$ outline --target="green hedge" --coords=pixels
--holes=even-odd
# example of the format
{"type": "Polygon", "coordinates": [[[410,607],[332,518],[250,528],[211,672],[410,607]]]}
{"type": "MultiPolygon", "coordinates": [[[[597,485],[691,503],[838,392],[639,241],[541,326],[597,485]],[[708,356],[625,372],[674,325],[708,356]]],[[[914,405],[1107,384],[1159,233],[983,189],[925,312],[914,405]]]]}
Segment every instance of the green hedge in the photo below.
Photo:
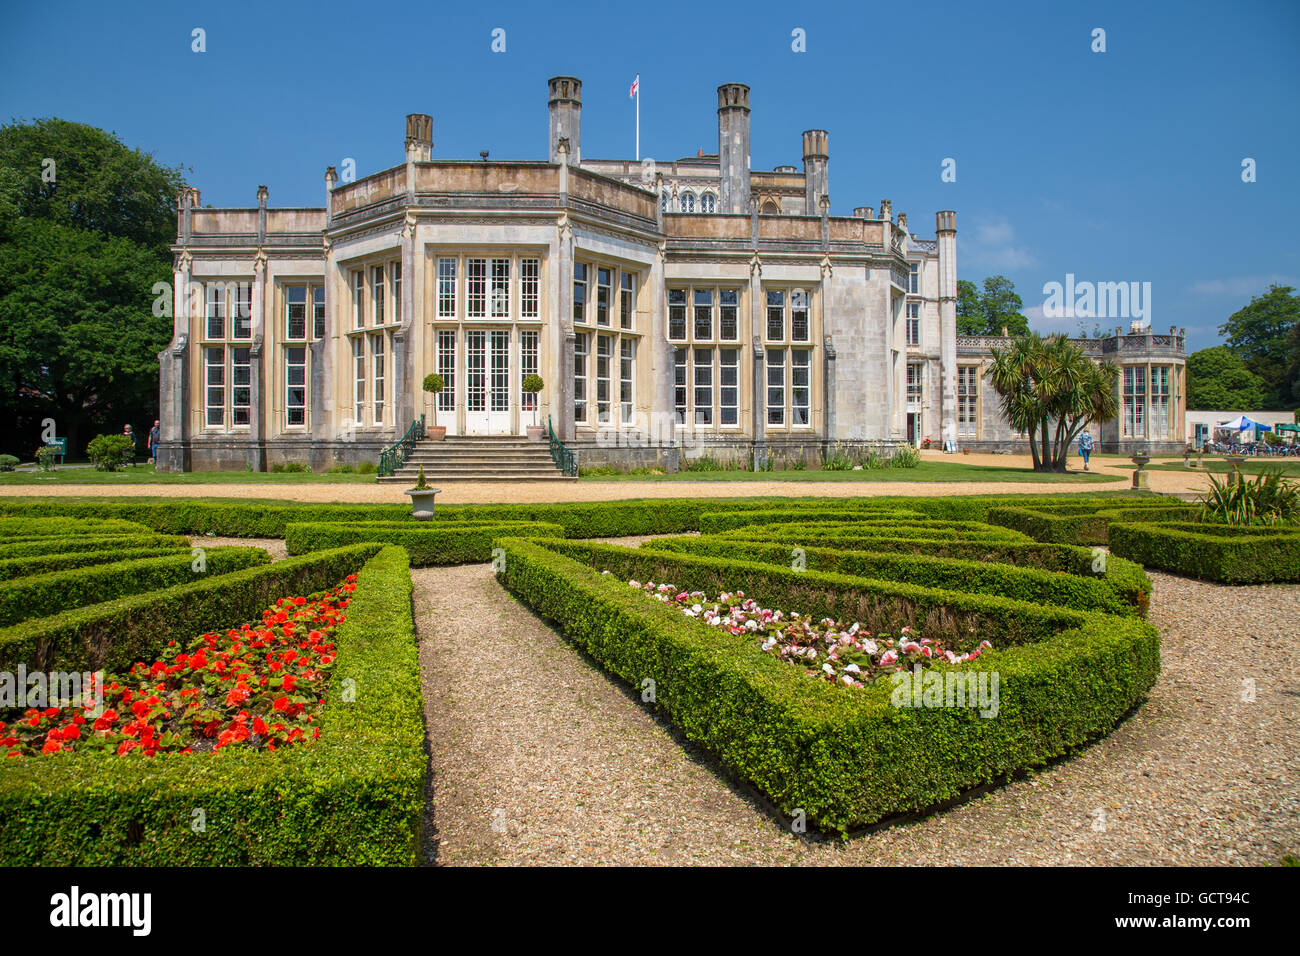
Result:
{"type": "Polygon", "coordinates": [[[1115,521],[1148,520],[1178,520],[1193,517],[1200,509],[1176,505],[1094,508],[1076,505],[1040,506],[1035,508],[1015,507],[997,507],[989,509],[987,519],[989,523],[1017,530],[1040,542],[1082,545],[1105,545],[1108,541],[1109,528],[1115,521]]]}
{"type": "Polygon", "coordinates": [[[191,548],[187,545],[181,547],[172,546],[76,551],[68,553],[49,553],[17,558],[0,559],[0,580],[6,580],[34,575],[124,561],[182,553],[190,554],[191,548]]]}
{"type": "Polygon", "coordinates": [[[995,595],[1052,606],[1117,614],[1135,614],[1146,608],[1130,600],[1102,576],[1054,572],[967,559],[852,550],[824,547],[801,547],[797,556],[789,545],[766,542],[738,542],[733,539],[704,536],[653,540],[643,543],[641,548],[689,553],[791,567],[797,557],[802,559],[806,570],[831,572],[853,576],[905,582],[926,587],[995,595]]]}
{"type": "Polygon", "coordinates": [[[134,522],[110,518],[87,520],[69,517],[0,517],[0,541],[15,541],[36,538],[73,536],[83,534],[120,534],[149,533],[149,528],[134,522]]]}
{"type": "Polygon", "coordinates": [[[21,662],[30,670],[72,670],[124,670],[137,660],[154,659],[169,640],[186,641],[226,622],[251,620],[279,596],[313,592],[335,585],[381,548],[378,544],[365,544],[299,557],[218,576],[207,576],[202,580],[67,611],[0,629],[0,669],[15,669],[21,662]]]}
{"type": "MultiPolygon", "coordinates": [[[[823,498],[649,499],[610,502],[502,505],[438,505],[439,521],[542,521],[560,524],[569,538],[626,536],[699,530],[699,517],[705,513],[784,510],[827,511],[867,511],[897,517],[922,516],[941,519],[983,521],[989,508],[1004,505],[1031,506],[1059,502],[1063,496],[1012,495],[1002,496],[924,498],[903,496],[828,500],[823,498]]],[[[286,502],[230,499],[148,501],[120,500],[42,500],[9,498],[0,503],[0,515],[36,517],[47,516],[130,520],[166,534],[212,534],[234,537],[283,537],[287,523],[328,523],[370,521],[413,521],[409,505],[298,504],[286,502]]],[[[1097,506],[1160,502],[1160,497],[1087,494],[1067,496],[1071,499],[1097,506]]]]}
{"type": "Polygon", "coordinates": [[[727,772],[765,792],[787,815],[801,809],[820,828],[843,830],[932,807],[970,788],[1044,763],[1105,733],[1146,694],[1159,672],[1159,640],[1154,628],[1135,617],[1053,609],[997,597],[965,595],[906,585],[707,558],[674,557],[651,549],[507,540],[503,584],[610,672],[640,690],[646,678],[655,681],[655,707],[689,739],[714,754],[727,772]],[[922,623],[948,618],[971,640],[989,636],[996,646],[979,659],[978,669],[999,673],[999,716],[984,720],[971,708],[902,708],[890,706],[891,682],[885,679],[857,692],[804,677],[803,671],[758,650],[756,641],[712,628],[626,586],[627,577],[651,577],[693,589],[740,588],[766,604],[813,613],[823,610],[865,622],[873,617],[922,623]]]}
{"type": "Polygon", "coordinates": [[[498,537],[552,537],[563,536],[565,530],[557,524],[538,522],[503,522],[479,524],[470,522],[376,522],[345,524],[292,522],[286,526],[285,543],[289,554],[298,554],[355,543],[372,542],[400,545],[408,552],[412,566],[451,565],[492,561],[493,540],[498,537]]]}
{"type": "Polygon", "coordinates": [[[1248,533],[1222,526],[1195,524],[1173,525],[1136,522],[1116,522],[1110,527],[1110,551],[1114,554],[1149,567],[1203,580],[1232,584],[1248,584],[1278,582],[1300,582],[1300,529],[1249,529],[1248,533]]]}
{"type": "Polygon", "coordinates": [[[146,533],[138,535],[106,535],[59,537],[45,537],[18,542],[0,541],[0,556],[4,559],[22,559],[46,555],[66,554],[117,549],[126,550],[152,547],[181,549],[190,547],[189,539],[184,536],[146,533]]]}
{"type": "Polygon", "coordinates": [[[141,593],[190,583],[205,577],[216,576],[271,563],[268,553],[262,548],[232,547],[206,549],[204,555],[204,571],[195,571],[192,553],[147,557],[85,567],[54,571],[8,580],[0,591],[0,627],[141,593]]]}
{"type": "Polygon", "coordinates": [[[4,761],[0,768],[0,866],[140,866],[413,865],[418,864],[427,770],[419,672],[406,555],[390,546],[363,563],[374,548],[356,548],[278,563],[266,569],[214,580],[229,589],[224,616],[204,624],[189,620],[176,628],[176,639],[189,641],[210,627],[232,626],[251,618],[280,596],[331,587],[359,569],[357,588],[335,637],[338,653],[317,741],[271,753],[232,747],[217,753],[124,758],[92,753],[60,754],[4,761]],[[266,587],[255,597],[247,588],[247,576],[262,573],[266,587]],[[203,830],[196,832],[196,810],[203,811],[203,830]],[[355,699],[349,702],[346,687],[355,688],[355,699]]]}
{"type": "Polygon", "coordinates": [[[758,509],[750,511],[706,511],[700,515],[696,529],[705,534],[715,534],[733,529],[755,525],[811,521],[837,523],[852,522],[857,523],[868,522],[905,524],[923,526],[937,521],[915,512],[885,512],[850,508],[806,509],[784,508],[780,509],[758,509]]]}
{"type": "Polygon", "coordinates": [[[833,521],[822,524],[812,524],[800,521],[779,521],[766,524],[746,525],[715,533],[722,537],[755,540],[787,540],[793,542],[834,541],[837,547],[853,547],[845,541],[863,540],[879,537],[919,539],[941,543],[952,541],[981,541],[1006,543],[1031,542],[1027,536],[1014,530],[971,522],[963,523],[961,527],[928,527],[923,525],[902,523],[898,524],[833,521]]]}

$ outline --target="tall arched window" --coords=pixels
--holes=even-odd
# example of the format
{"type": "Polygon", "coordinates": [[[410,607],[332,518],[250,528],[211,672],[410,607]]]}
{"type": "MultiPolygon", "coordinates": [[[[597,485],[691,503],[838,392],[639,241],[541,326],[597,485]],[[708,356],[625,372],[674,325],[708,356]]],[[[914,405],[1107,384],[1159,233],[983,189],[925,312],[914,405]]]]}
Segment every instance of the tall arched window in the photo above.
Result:
{"type": "Polygon", "coordinates": [[[693,193],[689,191],[685,191],[680,194],[679,199],[682,213],[693,213],[695,210],[695,197],[693,193]]]}
{"type": "Polygon", "coordinates": [[[670,192],[666,189],[664,189],[661,194],[661,211],[666,212],[670,210],[671,196],[670,192]]]}
{"type": "Polygon", "coordinates": [[[779,213],[779,210],[775,202],[768,200],[763,203],[761,211],[763,215],[775,215],[779,213]]]}
{"type": "Polygon", "coordinates": [[[700,202],[700,212],[712,215],[716,210],[715,196],[709,192],[701,193],[700,202]]]}

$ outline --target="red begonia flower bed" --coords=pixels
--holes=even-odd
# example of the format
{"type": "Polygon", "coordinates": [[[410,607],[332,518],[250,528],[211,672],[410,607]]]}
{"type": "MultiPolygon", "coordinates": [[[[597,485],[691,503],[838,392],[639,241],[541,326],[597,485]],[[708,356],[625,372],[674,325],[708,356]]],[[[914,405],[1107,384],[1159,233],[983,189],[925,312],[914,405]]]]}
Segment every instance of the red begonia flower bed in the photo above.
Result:
{"type": "Polygon", "coordinates": [[[232,746],[274,750],[320,737],[319,720],[335,658],[334,631],[343,620],[357,576],[350,574],[345,583],[327,592],[279,599],[257,621],[219,633],[206,633],[183,649],[171,641],[156,662],[135,664],[126,676],[105,675],[102,710],[80,706],[31,708],[10,723],[0,722],[0,752],[11,758],[52,753],[96,750],[118,755],[213,752],[232,746]]]}

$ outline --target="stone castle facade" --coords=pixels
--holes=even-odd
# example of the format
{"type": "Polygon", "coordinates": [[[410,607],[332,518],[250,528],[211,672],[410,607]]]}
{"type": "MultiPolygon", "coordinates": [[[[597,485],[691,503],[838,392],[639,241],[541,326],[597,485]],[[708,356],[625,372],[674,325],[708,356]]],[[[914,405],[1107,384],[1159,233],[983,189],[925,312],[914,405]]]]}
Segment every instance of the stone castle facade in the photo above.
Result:
{"type": "MultiPolygon", "coordinates": [[[[514,435],[547,420],[584,463],[676,467],[682,455],[817,460],[832,442],[951,442],[972,447],[1015,447],[980,376],[989,343],[956,337],[956,213],[939,211],[934,239],[919,239],[887,199],[842,218],[829,213],[829,137],[823,129],[802,133],[803,168],[751,169],[749,88],[739,83],[718,87],[719,152],[662,164],[582,158],[580,80],[557,76],[548,82],[549,142],[545,161],[434,160],[432,117],[407,116],[404,163],[346,184],[327,169],[324,208],[270,208],[267,187],[259,187],[253,209],[202,209],[197,188],[182,191],[176,245],[174,338],[160,357],[161,470],[265,469],[278,464],[307,463],[315,470],[375,460],[421,416],[453,435],[514,435]],[[447,383],[436,399],[420,385],[434,371],[447,383]],[[521,390],[524,377],[536,372],[546,384],[536,396],[521,390]]],[[[1182,409],[1181,342],[1161,346],[1172,402],[1182,409]]],[[[1165,415],[1169,441],[1181,444],[1181,413],[1165,415]]],[[[1149,360],[1148,352],[1129,349],[1120,335],[1121,357],[1149,360]]]]}

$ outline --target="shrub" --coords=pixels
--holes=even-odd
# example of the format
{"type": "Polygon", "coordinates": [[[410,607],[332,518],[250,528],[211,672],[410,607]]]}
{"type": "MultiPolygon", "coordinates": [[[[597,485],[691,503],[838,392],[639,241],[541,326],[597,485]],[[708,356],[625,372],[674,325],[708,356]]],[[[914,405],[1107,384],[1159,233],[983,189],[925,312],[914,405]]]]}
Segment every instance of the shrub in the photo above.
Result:
{"type": "Polygon", "coordinates": [[[47,555],[56,555],[100,551],[111,549],[164,548],[174,550],[191,548],[188,539],[178,535],[143,534],[135,535],[92,534],[75,536],[46,536],[19,541],[7,540],[0,542],[5,559],[23,559],[47,555]]]}
{"type": "Polygon", "coordinates": [[[171,546],[75,551],[64,553],[51,553],[0,559],[0,581],[54,572],[158,556],[183,554],[189,557],[192,553],[187,543],[184,547],[171,546]]]}
{"type": "MultiPolygon", "coordinates": [[[[893,456],[887,459],[887,467],[896,468],[914,468],[920,465],[922,459],[918,450],[909,445],[905,445],[898,448],[893,456]]],[[[926,439],[926,447],[929,448],[929,439],[926,439]]]]}
{"type": "Polygon", "coordinates": [[[1110,547],[1112,554],[1155,568],[1190,577],[1229,584],[1300,582],[1300,529],[1250,527],[1193,523],[1179,524],[1134,523],[1114,523],[1110,530],[1110,547]]]}
{"type": "Polygon", "coordinates": [[[503,540],[507,559],[500,577],[507,588],[540,615],[556,622],[566,636],[609,672],[638,689],[647,678],[655,681],[654,706],[687,738],[714,754],[728,773],[766,793],[786,814],[800,809],[819,827],[843,831],[899,814],[926,810],[968,789],[1050,760],[1106,732],[1147,693],[1159,671],[1159,640],[1153,628],[1134,617],[1052,609],[987,595],[967,595],[902,584],[714,559],[572,542],[528,542],[503,540]],[[979,669],[1000,674],[1000,716],[986,720],[967,707],[903,708],[890,706],[890,681],[851,691],[816,680],[764,653],[751,641],[693,620],[626,585],[632,575],[701,591],[742,589],[768,606],[857,620],[876,631],[916,620],[927,636],[948,632],[961,644],[988,636],[996,648],[980,657],[979,669]]]}
{"type": "Polygon", "coordinates": [[[99,435],[87,445],[87,455],[96,470],[113,472],[122,468],[128,459],[134,456],[134,443],[123,435],[99,435]]]}
{"type": "Polygon", "coordinates": [[[10,472],[14,471],[19,463],[19,459],[12,455],[5,454],[0,456],[0,471],[6,472],[10,472]]]}
{"type": "Polygon", "coordinates": [[[204,576],[215,576],[270,563],[269,555],[261,548],[236,547],[207,549],[202,556],[204,571],[195,570],[195,559],[190,553],[150,557],[55,571],[8,580],[0,591],[0,627],[132,595],[192,582],[204,576]]]}
{"type": "Polygon", "coordinates": [[[80,534],[149,534],[150,528],[137,523],[114,518],[94,519],[84,519],[69,517],[0,517],[0,539],[5,542],[44,537],[63,537],[80,534]]]}
{"type": "Polygon", "coordinates": [[[1264,468],[1255,478],[1244,477],[1232,484],[1226,479],[1222,482],[1210,475],[1210,488],[1200,500],[1202,520],[1233,525],[1273,525],[1300,524],[1300,485],[1285,479],[1281,467],[1264,468]]]}
{"type": "Polygon", "coordinates": [[[399,545],[407,550],[412,566],[450,565],[492,561],[493,539],[504,536],[563,536],[563,530],[559,525],[540,522],[499,522],[495,523],[445,522],[423,523],[410,522],[330,523],[292,523],[286,525],[285,540],[288,553],[295,554],[365,542],[399,545]]]}
{"type": "Polygon", "coordinates": [[[413,865],[418,863],[427,770],[420,685],[406,556],[399,548],[385,548],[365,562],[369,547],[287,561],[212,581],[211,597],[224,588],[233,602],[214,602],[206,625],[191,617],[171,628],[165,615],[155,621],[179,640],[209,629],[238,623],[257,591],[274,598],[323,581],[330,587],[358,569],[357,589],[334,639],[339,651],[323,716],[321,738],[310,745],[275,752],[224,751],[219,755],[182,755],[148,759],[105,759],[95,754],[56,755],[40,760],[12,760],[0,767],[0,865],[151,865],[156,866],[413,865]],[[208,825],[202,833],[192,830],[194,808],[204,808],[208,825]]]}

